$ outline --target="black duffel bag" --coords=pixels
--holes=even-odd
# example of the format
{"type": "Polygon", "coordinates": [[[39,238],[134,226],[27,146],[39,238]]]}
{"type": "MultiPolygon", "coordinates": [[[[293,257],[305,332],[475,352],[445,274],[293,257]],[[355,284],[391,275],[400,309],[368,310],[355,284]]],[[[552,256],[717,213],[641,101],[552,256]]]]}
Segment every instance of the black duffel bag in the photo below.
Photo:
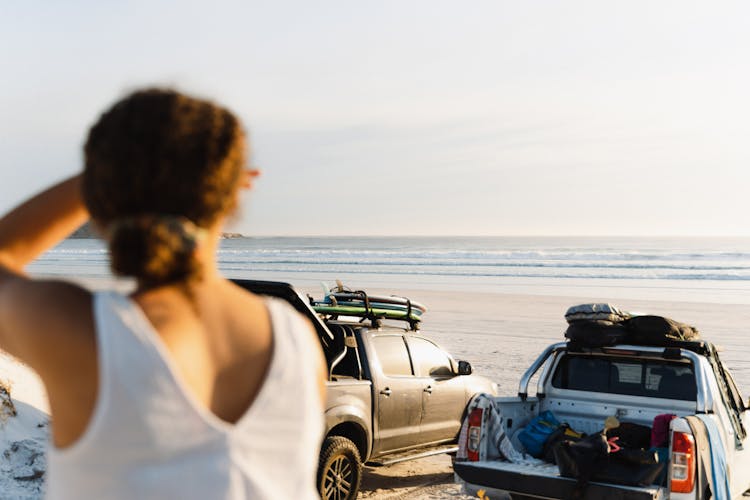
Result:
{"type": "Polygon", "coordinates": [[[572,342],[583,347],[607,347],[626,342],[629,335],[629,329],[621,323],[615,323],[603,320],[581,320],[571,322],[566,331],[564,336],[572,342]]]}
{"type": "Polygon", "coordinates": [[[625,321],[624,324],[630,331],[630,338],[633,343],[658,346],[666,346],[675,341],[696,341],[700,339],[699,333],[697,329],[689,325],[665,317],[649,315],[635,316],[625,321]]]}
{"type": "Polygon", "coordinates": [[[622,449],[614,453],[609,453],[605,437],[601,432],[587,437],[578,442],[564,441],[559,442],[554,448],[555,460],[562,476],[578,479],[577,491],[580,495],[588,482],[593,481],[632,486],[648,486],[654,484],[667,463],[659,462],[656,451],[622,449]]]}
{"type": "Polygon", "coordinates": [[[632,450],[647,449],[651,447],[651,427],[628,422],[621,422],[618,426],[607,431],[608,438],[618,437],[616,443],[619,447],[632,450]]]}

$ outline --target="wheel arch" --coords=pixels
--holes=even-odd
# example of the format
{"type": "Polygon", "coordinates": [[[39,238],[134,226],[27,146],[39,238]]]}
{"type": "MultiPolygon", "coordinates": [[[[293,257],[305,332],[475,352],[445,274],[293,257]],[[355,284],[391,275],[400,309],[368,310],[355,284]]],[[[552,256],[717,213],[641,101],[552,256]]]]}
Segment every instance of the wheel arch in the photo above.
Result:
{"type": "Polygon", "coordinates": [[[345,421],[339,423],[326,432],[326,438],[333,436],[345,437],[354,443],[358,450],[363,464],[369,456],[370,442],[369,436],[364,427],[358,423],[353,421],[345,421]]]}

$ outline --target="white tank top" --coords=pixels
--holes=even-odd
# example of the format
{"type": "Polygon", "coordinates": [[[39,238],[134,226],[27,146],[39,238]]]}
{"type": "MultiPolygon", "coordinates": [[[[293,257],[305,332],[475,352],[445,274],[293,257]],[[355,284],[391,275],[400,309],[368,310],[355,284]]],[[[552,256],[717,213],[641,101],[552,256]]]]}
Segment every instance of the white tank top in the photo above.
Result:
{"type": "Polygon", "coordinates": [[[98,292],[93,298],[99,367],[99,391],[92,417],[82,437],[69,447],[58,449],[51,445],[48,452],[47,499],[276,499],[316,499],[315,479],[319,450],[324,430],[323,411],[318,390],[316,358],[309,354],[319,348],[300,315],[282,300],[267,300],[273,335],[272,356],[265,380],[251,406],[236,424],[225,423],[196,401],[177,375],[166,347],[139,306],[127,297],[111,292],[98,292]]]}

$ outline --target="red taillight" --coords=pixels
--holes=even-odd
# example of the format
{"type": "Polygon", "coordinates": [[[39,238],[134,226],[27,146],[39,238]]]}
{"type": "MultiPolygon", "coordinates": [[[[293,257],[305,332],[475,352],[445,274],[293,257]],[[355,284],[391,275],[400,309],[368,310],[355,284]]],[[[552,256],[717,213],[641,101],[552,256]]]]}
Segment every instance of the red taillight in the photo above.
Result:
{"type": "Polygon", "coordinates": [[[483,413],[482,409],[476,408],[471,411],[468,419],[467,440],[467,459],[470,461],[479,461],[479,449],[481,433],[481,426],[483,413]]]}
{"type": "Polygon", "coordinates": [[[694,487],[695,477],[695,445],[693,435],[680,432],[673,432],[672,439],[671,485],[671,491],[678,493],[691,493],[694,487]]]}

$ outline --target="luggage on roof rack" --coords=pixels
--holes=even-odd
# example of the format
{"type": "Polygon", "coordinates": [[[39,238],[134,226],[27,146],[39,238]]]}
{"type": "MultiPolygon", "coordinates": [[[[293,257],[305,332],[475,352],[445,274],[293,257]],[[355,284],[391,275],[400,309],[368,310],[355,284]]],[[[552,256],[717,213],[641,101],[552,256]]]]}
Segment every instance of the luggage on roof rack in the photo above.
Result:
{"type": "Polygon", "coordinates": [[[606,302],[573,306],[568,309],[565,316],[569,324],[564,336],[572,343],[581,347],[604,347],[626,343],[649,346],[680,347],[685,343],[700,342],[701,339],[697,329],[689,325],[665,317],[652,315],[631,315],[606,302]]]}
{"type": "Polygon", "coordinates": [[[627,321],[627,325],[629,329],[632,343],[659,346],[663,345],[667,346],[676,341],[695,341],[701,339],[698,330],[694,327],[665,317],[649,315],[644,315],[640,316],[634,316],[627,321]]]}
{"type": "Polygon", "coordinates": [[[584,304],[570,307],[566,312],[565,317],[569,325],[565,333],[565,337],[575,344],[585,347],[606,347],[625,342],[629,332],[625,324],[630,315],[609,304],[600,303],[584,304]]]}

